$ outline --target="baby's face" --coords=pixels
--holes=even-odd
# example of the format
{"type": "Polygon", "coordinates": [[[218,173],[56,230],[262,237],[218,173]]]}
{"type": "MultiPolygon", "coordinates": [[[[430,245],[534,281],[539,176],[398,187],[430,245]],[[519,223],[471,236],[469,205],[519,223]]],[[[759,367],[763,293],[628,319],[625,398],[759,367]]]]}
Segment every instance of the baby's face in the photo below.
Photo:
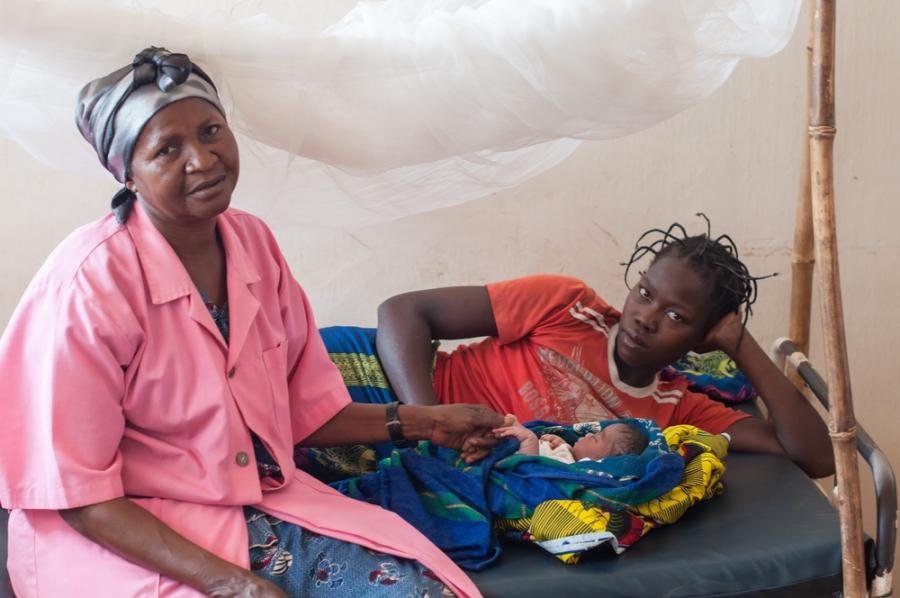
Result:
{"type": "Polygon", "coordinates": [[[613,448],[619,439],[628,434],[627,427],[623,424],[612,424],[604,428],[599,432],[588,434],[576,441],[572,449],[573,458],[577,461],[583,459],[599,460],[605,457],[612,456],[613,448]]]}

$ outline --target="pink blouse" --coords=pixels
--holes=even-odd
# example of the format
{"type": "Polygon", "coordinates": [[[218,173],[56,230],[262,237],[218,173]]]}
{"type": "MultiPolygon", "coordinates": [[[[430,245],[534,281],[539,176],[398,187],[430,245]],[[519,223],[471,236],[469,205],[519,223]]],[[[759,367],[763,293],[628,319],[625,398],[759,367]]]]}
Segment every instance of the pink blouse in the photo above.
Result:
{"type": "Polygon", "coordinates": [[[293,277],[270,231],[257,217],[231,209],[217,219],[226,254],[231,343],[226,345],[179,258],[137,204],[125,226],[117,224],[111,215],[77,230],[55,250],[28,287],[0,342],[3,417],[0,421],[0,504],[10,509],[8,567],[19,598],[43,596],[198,596],[196,591],[125,560],[80,535],[63,521],[57,511],[127,496],[193,542],[240,566],[248,567],[247,532],[241,507],[248,504],[309,530],[424,563],[460,596],[479,596],[476,586],[437,548],[395,514],[343,496],[293,466],[292,447],[330,419],[350,401],[338,371],[328,359],[305,295],[293,277]],[[282,468],[286,482],[258,479],[250,431],[256,432],[282,468]]]}

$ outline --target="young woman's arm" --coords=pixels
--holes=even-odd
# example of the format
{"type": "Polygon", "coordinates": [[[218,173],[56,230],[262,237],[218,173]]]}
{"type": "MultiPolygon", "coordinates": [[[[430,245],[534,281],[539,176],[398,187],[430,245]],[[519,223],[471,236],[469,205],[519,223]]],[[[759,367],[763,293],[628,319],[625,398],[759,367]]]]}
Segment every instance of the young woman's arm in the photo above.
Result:
{"type": "Polygon", "coordinates": [[[164,575],[190,586],[207,595],[223,598],[286,598],[284,593],[268,582],[246,570],[222,559],[184,538],[149,512],[125,497],[109,501],[60,511],[62,518],[77,531],[87,538],[131,562],[164,575]]]}
{"type": "Polygon", "coordinates": [[[431,340],[436,339],[457,339],[497,335],[497,328],[487,288],[483,286],[465,286],[441,288],[402,294],[392,297],[379,306],[376,345],[380,361],[395,393],[401,402],[413,405],[436,405],[438,401],[433,389],[431,376],[432,358],[431,340]]]}
{"type": "Polygon", "coordinates": [[[724,350],[735,362],[757,391],[768,409],[771,423],[753,419],[745,419],[731,426],[727,431],[732,436],[731,446],[733,450],[785,454],[793,460],[810,476],[816,478],[828,476],[834,472],[833,452],[826,424],[812,406],[769,358],[748,330],[744,329],[742,339],[740,318],[738,314],[729,314],[712,329],[705,344],[724,350]]]}

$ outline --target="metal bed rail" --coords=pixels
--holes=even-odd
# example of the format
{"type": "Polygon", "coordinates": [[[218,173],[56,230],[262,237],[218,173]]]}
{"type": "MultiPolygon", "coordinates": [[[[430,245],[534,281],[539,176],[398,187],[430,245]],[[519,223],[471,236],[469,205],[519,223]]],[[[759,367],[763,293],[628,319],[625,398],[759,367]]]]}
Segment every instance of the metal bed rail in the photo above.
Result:
{"type": "MultiPolygon", "coordinates": [[[[883,598],[892,595],[892,574],[897,532],[897,494],[896,479],[892,468],[886,456],[858,421],[856,421],[856,439],[857,449],[870,468],[873,477],[876,501],[876,515],[877,519],[875,545],[875,568],[870,590],[871,598],[883,598]]],[[[773,353],[782,355],[791,365],[824,407],[829,409],[828,389],[825,381],[808,359],[790,339],[782,338],[774,342],[773,353]]]]}

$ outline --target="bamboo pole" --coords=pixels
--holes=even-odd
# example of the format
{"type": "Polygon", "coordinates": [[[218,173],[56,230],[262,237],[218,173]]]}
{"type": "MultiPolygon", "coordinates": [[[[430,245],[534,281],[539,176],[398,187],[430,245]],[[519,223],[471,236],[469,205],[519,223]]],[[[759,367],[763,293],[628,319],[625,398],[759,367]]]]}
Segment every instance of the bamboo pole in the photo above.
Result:
{"type": "MultiPolygon", "coordinates": [[[[803,354],[809,354],[809,348],[813,273],[815,261],[814,256],[814,241],[812,221],[812,209],[808,131],[811,115],[812,79],[812,49],[815,20],[814,4],[810,4],[809,8],[806,50],[806,90],[802,152],[795,220],[794,242],[791,265],[791,304],[788,336],[803,354]]],[[[785,363],[781,364],[785,374],[798,389],[805,394],[806,389],[802,379],[796,371],[785,363]]]]}
{"type": "Polygon", "coordinates": [[[834,115],[834,76],[835,0],[815,0],[812,63],[812,96],[809,135],[813,217],[816,257],[828,384],[830,400],[829,429],[834,449],[842,547],[844,597],[849,598],[865,598],[866,586],[863,556],[863,539],[858,462],[856,452],[856,430],[853,412],[839,276],[835,221],[833,167],[833,144],[836,131],[834,115]]]}
{"type": "MultiPolygon", "coordinates": [[[[794,244],[792,259],[792,273],[790,319],[788,336],[803,354],[809,355],[809,348],[813,269],[815,265],[810,172],[810,148],[808,128],[811,117],[812,85],[812,49],[815,27],[815,7],[811,5],[809,13],[807,43],[807,59],[806,104],[804,139],[800,171],[800,181],[795,220],[794,244]]],[[[792,369],[788,368],[796,378],[795,384],[802,388],[802,382],[792,369]]]]}

